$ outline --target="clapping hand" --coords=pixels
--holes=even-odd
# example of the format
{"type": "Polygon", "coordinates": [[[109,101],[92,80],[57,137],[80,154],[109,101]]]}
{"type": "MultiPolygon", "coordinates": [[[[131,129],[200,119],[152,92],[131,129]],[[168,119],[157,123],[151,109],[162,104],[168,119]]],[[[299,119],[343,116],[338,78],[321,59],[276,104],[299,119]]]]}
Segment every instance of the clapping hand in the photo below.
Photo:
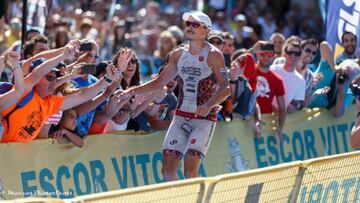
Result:
{"type": "Polygon", "coordinates": [[[19,63],[20,58],[20,54],[14,51],[10,51],[10,52],[6,54],[5,59],[5,64],[10,68],[14,70],[16,67],[20,67],[20,61],[19,63]]]}

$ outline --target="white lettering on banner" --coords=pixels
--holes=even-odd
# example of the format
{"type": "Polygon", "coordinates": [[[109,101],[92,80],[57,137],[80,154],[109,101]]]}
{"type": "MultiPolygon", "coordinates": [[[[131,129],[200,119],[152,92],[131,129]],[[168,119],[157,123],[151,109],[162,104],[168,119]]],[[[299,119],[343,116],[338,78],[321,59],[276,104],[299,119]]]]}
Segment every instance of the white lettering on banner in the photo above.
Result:
{"type": "Polygon", "coordinates": [[[356,36],[357,34],[357,27],[359,26],[360,12],[360,1],[356,0],[343,0],[343,4],[344,2],[345,6],[350,7],[355,3],[354,9],[352,13],[349,13],[343,9],[340,9],[339,17],[340,17],[338,24],[338,39],[341,43],[341,38],[343,34],[344,31],[348,31],[354,33],[356,36]]]}

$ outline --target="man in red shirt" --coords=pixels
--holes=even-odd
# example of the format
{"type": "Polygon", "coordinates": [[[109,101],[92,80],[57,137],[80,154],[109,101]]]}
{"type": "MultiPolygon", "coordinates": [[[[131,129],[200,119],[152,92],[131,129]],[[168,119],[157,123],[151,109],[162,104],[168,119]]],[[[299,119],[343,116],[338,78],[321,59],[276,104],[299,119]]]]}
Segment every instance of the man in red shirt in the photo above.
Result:
{"type": "MultiPolygon", "coordinates": [[[[256,69],[257,77],[257,83],[256,87],[257,95],[257,101],[260,107],[262,114],[265,114],[274,112],[278,112],[278,123],[276,131],[280,136],[282,134],[284,125],[286,118],[285,92],[284,84],[282,78],[274,72],[270,70],[270,66],[274,59],[274,45],[267,42],[259,41],[250,49],[252,53],[256,54],[258,60],[257,64],[247,62],[245,66],[251,65],[255,65],[256,69]],[[272,102],[275,96],[278,105],[278,109],[276,109],[272,106],[272,102]]],[[[246,67],[250,69],[250,67],[246,67]]]]}

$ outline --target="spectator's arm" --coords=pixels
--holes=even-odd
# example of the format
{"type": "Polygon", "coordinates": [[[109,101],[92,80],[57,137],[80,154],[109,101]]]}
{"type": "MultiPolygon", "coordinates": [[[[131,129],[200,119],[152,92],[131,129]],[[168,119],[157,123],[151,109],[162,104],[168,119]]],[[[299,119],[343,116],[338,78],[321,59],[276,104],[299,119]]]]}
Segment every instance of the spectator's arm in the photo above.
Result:
{"type": "MultiPolygon", "coordinates": [[[[45,51],[38,54],[26,60],[25,61],[22,66],[22,68],[24,75],[25,75],[29,74],[29,70],[31,63],[35,60],[40,58],[51,59],[56,57],[60,55],[62,55],[63,51],[64,51],[64,47],[62,48],[50,50],[45,51]]],[[[54,68],[57,64],[54,66],[53,66],[54,68]]]]}
{"type": "Polygon", "coordinates": [[[63,60],[71,57],[75,51],[76,47],[72,46],[67,46],[61,54],[44,62],[44,63],[35,68],[30,74],[25,77],[25,91],[30,91],[37,82],[48,73],[52,70],[51,69],[57,65],[63,60]]]}
{"type": "Polygon", "coordinates": [[[94,63],[94,62],[98,56],[99,51],[99,47],[97,43],[93,40],[88,41],[92,44],[92,49],[90,51],[86,52],[79,57],[75,62],[69,65],[69,68],[71,68],[76,65],[80,63],[94,63]]]}
{"type": "Polygon", "coordinates": [[[93,110],[114,93],[120,82],[119,81],[121,80],[117,80],[115,81],[114,81],[108,86],[104,92],[98,95],[94,98],[82,104],[75,107],[74,109],[77,113],[78,116],[81,116],[93,110]]]}
{"type": "MultiPolygon", "coordinates": [[[[29,69],[32,62],[33,61],[40,58],[51,59],[56,57],[60,55],[64,52],[66,46],[65,47],[49,50],[42,52],[26,60],[25,61],[22,66],[23,74],[26,75],[29,73],[29,69]]],[[[77,48],[81,45],[80,44],[79,40],[71,40],[67,45],[71,45],[75,47],[75,49],[79,49],[77,48]]],[[[57,64],[52,67],[56,67],[57,64]]]]}
{"type": "Polygon", "coordinates": [[[276,99],[277,99],[278,109],[278,122],[277,131],[280,137],[282,135],[286,118],[287,114],[286,105],[284,96],[277,96],[276,99]]]}
{"type": "MultiPolygon", "coordinates": [[[[14,82],[15,88],[14,88],[7,92],[1,95],[0,96],[0,111],[2,111],[14,105],[23,94],[25,90],[24,81],[20,64],[19,63],[20,55],[16,52],[10,52],[7,54],[6,61],[11,64],[7,64],[13,69],[14,75],[14,82]]],[[[3,57],[0,57],[0,67],[5,65],[3,57]]]]}
{"type": "Polygon", "coordinates": [[[343,115],[345,110],[344,107],[344,101],[346,92],[345,91],[345,85],[343,84],[338,84],[338,91],[336,99],[335,107],[334,108],[333,115],[335,118],[339,118],[343,115]]]}
{"type": "Polygon", "coordinates": [[[84,142],[82,138],[73,133],[66,129],[62,129],[62,131],[67,138],[76,146],[82,148],[84,146],[84,142]]]}
{"type": "MultiPolygon", "coordinates": [[[[360,148],[360,116],[357,116],[357,118],[354,126],[351,131],[351,147],[354,148],[360,148]]],[[[360,111],[360,102],[357,98],[356,100],[356,106],[359,113],[360,111]]]]}
{"type": "Polygon", "coordinates": [[[110,100],[105,106],[105,109],[102,110],[95,113],[94,122],[99,123],[97,124],[102,124],[105,122],[106,122],[117,114],[122,107],[128,102],[130,98],[130,94],[124,92],[120,90],[119,90],[115,92],[114,95],[110,100]]]}
{"type": "Polygon", "coordinates": [[[132,94],[147,94],[152,91],[161,89],[162,88],[169,82],[175,78],[177,74],[177,70],[176,65],[182,53],[183,49],[184,48],[178,48],[169,54],[169,61],[165,68],[158,77],[144,84],[137,87],[128,88],[126,91],[128,92],[132,92],[132,94]]]}
{"type": "Polygon", "coordinates": [[[336,72],[334,60],[334,55],[333,51],[331,47],[328,43],[329,42],[324,41],[322,43],[321,41],[320,48],[321,58],[322,60],[326,60],[334,72],[335,70],[336,72]]]}
{"type": "Polygon", "coordinates": [[[89,100],[94,97],[102,90],[110,84],[109,78],[112,82],[113,81],[117,79],[117,72],[113,64],[109,64],[106,69],[106,76],[103,78],[99,80],[94,84],[90,86],[82,88],[81,91],[70,95],[64,96],[64,100],[62,105],[60,109],[65,110],[73,107],[83,103],[89,100]]]}
{"type": "Polygon", "coordinates": [[[83,77],[85,75],[81,75],[81,67],[86,64],[81,63],[76,66],[72,68],[71,73],[67,74],[66,75],[59,78],[57,78],[56,85],[55,87],[57,88],[64,84],[65,83],[79,77],[83,77]]]}

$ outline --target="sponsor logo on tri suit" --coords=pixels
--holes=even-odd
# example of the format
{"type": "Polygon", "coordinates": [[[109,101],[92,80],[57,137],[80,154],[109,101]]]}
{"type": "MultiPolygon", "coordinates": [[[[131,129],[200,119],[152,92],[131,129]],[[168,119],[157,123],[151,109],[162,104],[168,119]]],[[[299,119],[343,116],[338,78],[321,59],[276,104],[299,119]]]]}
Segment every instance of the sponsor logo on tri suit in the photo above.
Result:
{"type": "Polygon", "coordinates": [[[170,145],[173,145],[177,143],[177,140],[172,140],[171,142],[170,140],[170,145]]]}
{"type": "Polygon", "coordinates": [[[195,93],[196,91],[193,89],[185,89],[186,93],[187,92],[195,93]]]}
{"type": "Polygon", "coordinates": [[[196,67],[187,67],[183,66],[181,69],[181,73],[185,75],[197,76],[201,76],[201,69],[196,67]]]}
{"type": "Polygon", "coordinates": [[[195,82],[196,80],[196,78],[192,76],[188,76],[185,80],[185,82],[195,82]]]}
{"type": "Polygon", "coordinates": [[[196,85],[193,83],[188,83],[187,82],[186,87],[195,88],[196,85]]]}

